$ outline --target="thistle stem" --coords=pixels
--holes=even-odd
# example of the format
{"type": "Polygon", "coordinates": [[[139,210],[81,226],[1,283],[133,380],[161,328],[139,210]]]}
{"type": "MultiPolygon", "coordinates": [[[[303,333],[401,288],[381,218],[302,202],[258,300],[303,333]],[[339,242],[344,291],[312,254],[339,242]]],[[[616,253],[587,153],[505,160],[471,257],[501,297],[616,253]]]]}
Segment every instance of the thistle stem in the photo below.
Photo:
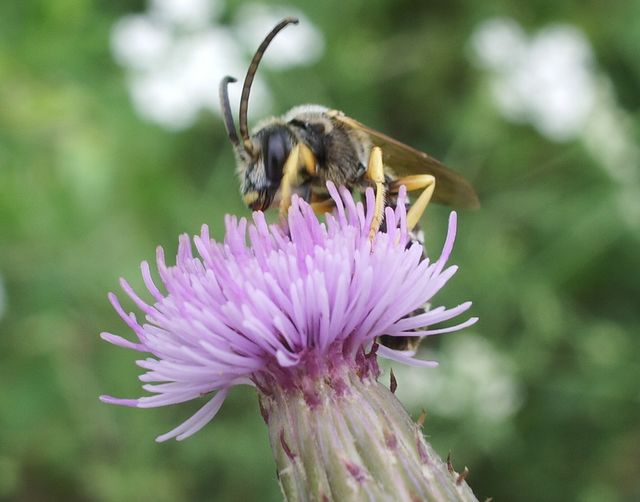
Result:
{"type": "Polygon", "coordinates": [[[370,376],[362,378],[354,371],[345,369],[337,376],[316,379],[311,387],[305,384],[303,392],[299,387],[271,387],[260,392],[260,403],[268,428],[281,488],[286,500],[291,502],[324,501],[478,501],[462,477],[450,470],[425,440],[420,428],[410,417],[395,396],[385,387],[370,376]]]}

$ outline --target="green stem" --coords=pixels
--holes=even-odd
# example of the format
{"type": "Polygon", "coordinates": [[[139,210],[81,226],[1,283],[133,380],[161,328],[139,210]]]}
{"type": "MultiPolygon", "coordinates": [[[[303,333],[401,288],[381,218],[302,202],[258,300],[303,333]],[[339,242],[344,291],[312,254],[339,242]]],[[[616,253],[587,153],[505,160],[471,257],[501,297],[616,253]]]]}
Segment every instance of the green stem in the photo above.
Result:
{"type": "Polygon", "coordinates": [[[419,426],[413,422],[396,397],[385,387],[373,379],[362,379],[355,374],[345,372],[339,380],[341,385],[334,385],[337,377],[313,382],[313,399],[308,401],[300,390],[275,388],[260,394],[261,406],[268,425],[271,444],[276,462],[279,480],[285,499],[290,502],[323,501],[478,501],[462,477],[442,461],[426,441],[419,426]]]}

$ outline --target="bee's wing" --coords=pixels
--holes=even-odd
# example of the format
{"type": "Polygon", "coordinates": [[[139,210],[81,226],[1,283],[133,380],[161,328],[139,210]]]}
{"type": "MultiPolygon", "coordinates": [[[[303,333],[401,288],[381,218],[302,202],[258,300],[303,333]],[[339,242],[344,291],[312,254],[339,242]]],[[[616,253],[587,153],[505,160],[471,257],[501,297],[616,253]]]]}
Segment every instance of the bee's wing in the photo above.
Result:
{"type": "Polygon", "coordinates": [[[382,149],[384,165],[388,167],[399,177],[418,174],[432,174],[436,179],[436,186],[432,201],[464,209],[475,209],[480,206],[478,198],[474,190],[467,180],[434,158],[423,152],[417,150],[394,139],[378,131],[372,129],[340,112],[336,112],[333,117],[347,126],[362,131],[368,135],[374,145],[378,146],[382,149]]]}

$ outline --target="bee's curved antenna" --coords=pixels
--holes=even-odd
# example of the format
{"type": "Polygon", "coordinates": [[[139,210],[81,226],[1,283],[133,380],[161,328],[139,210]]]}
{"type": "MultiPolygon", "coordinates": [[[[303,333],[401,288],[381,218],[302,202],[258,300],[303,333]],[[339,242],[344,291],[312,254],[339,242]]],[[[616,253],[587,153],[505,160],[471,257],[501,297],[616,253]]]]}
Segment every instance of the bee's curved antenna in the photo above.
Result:
{"type": "Polygon", "coordinates": [[[228,137],[235,149],[239,151],[241,146],[237,133],[230,105],[227,86],[230,83],[238,82],[235,78],[230,76],[225,76],[220,83],[219,88],[220,107],[223,114],[224,122],[228,137]]]}
{"type": "Polygon", "coordinates": [[[285,27],[290,24],[296,24],[300,21],[294,17],[287,17],[278,23],[265,38],[258,48],[251,62],[244,81],[240,102],[239,121],[239,129],[243,142],[244,149],[248,154],[253,156],[253,149],[252,144],[249,138],[247,120],[247,116],[248,102],[250,90],[253,81],[259,64],[266,49],[274,37],[285,27]]]}

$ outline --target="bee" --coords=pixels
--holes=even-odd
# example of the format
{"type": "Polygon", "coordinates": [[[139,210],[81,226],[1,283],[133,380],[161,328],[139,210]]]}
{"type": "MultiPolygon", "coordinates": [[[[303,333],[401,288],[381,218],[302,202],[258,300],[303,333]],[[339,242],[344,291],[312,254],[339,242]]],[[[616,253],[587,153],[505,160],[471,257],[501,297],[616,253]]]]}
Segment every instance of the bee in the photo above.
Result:
{"type": "MultiPolygon", "coordinates": [[[[250,90],[261,59],[274,37],[289,24],[298,24],[298,19],[289,17],[284,19],[274,27],[259,46],[249,66],[241,94],[239,116],[239,137],[236,129],[228,97],[228,85],[236,80],[228,75],[220,82],[219,95],[227,135],[234,148],[243,201],[253,210],[264,210],[277,205],[282,216],[286,214],[293,191],[311,203],[318,212],[331,211],[332,203],[326,188],[327,180],[361,194],[369,187],[375,187],[376,207],[370,231],[371,239],[383,223],[384,207],[395,205],[399,187],[404,184],[408,191],[422,190],[420,194],[410,206],[407,213],[407,225],[415,240],[420,240],[418,222],[428,203],[432,201],[466,209],[479,208],[478,198],[470,184],[460,175],[432,157],[376,130],[372,129],[339,111],[316,105],[298,105],[282,116],[267,119],[257,125],[250,135],[248,128],[247,113],[250,90]]],[[[413,349],[420,337],[394,338],[387,336],[378,341],[391,349],[402,350],[413,349]]]]}

